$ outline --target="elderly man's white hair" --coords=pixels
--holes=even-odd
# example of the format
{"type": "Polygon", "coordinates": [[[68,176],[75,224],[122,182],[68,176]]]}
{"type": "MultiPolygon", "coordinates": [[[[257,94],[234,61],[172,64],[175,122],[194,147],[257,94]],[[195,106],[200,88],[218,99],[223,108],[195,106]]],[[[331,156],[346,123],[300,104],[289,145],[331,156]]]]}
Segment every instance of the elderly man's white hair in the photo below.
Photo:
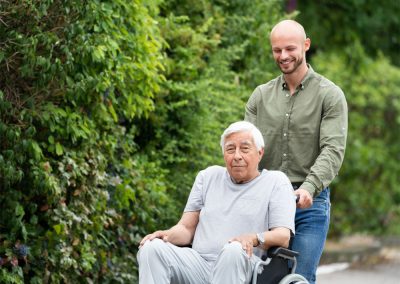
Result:
{"type": "Polygon", "coordinates": [[[226,129],[225,130],[221,136],[220,144],[222,149],[223,154],[224,152],[224,146],[226,137],[233,133],[242,132],[250,132],[252,135],[253,139],[258,151],[260,151],[265,146],[263,137],[261,133],[258,128],[251,123],[246,121],[239,121],[233,123],[226,129]]]}

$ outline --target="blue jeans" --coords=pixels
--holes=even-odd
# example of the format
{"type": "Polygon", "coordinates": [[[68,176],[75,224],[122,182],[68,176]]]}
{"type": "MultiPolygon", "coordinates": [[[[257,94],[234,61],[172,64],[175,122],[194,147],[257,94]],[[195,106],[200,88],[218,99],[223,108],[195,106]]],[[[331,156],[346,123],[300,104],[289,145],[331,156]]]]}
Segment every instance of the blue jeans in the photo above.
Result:
{"type": "Polygon", "coordinates": [[[316,280],[316,270],[322,254],[329,227],[330,217],[330,188],[326,188],[313,200],[313,204],[310,208],[302,209],[297,208],[295,220],[295,235],[291,242],[291,249],[300,253],[297,259],[298,265],[297,263],[296,273],[303,275],[311,284],[314,284],[316,280]]]}

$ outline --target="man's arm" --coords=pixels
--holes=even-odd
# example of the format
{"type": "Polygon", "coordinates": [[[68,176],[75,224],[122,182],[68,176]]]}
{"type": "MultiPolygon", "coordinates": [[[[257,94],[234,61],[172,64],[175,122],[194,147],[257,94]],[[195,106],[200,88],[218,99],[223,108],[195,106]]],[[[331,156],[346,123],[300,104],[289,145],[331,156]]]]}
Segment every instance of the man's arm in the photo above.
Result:
{"type": "Polygon", "coordinates": [[[167,230],[160,230],[145,236],[140,242],[139,248],[144,245],[144,243],[148,240],[150,241],[156,238],[162,239],[166,242],[169,242],[175,245],[181,246],[185,246],[191,244],[199,219],[200,211],[195,211],[191,212],[184,212],[179,222],[174,226],[167,230]]]}
{"type": "MultiPolygon", "coordinates": [[[[263,232],[265,242],[261,248],[265,250],[275,246],[283,247],[288,248],[291,234],[290,229],[283,227],[272,228],[270,231],[263,232]]],[[[256,233],[247,234],[241,235],[230,240],[228,242],[238,241],[249,256],[251,256],[253,252],[253,247],[259,246],[259,244],[256,233]]]]}
{"type": "Polygon", "coordinates": [[[346,145],[348,122],[348,110],[346,100],[344,94],[340,89],[336,89],[334,94],[327,99],[324,103],[324,113],[321,119],[320,132],[320,145],[321,151],[305,180],[296,194],[300,195],[300,199],[297,206],[301,208],[306,208],[312,205],[312,196],[318,195],[322,189],[328,186],[338,173],[343,162],[346,145]],[[311,194],[306,199],[306,194],[301,194],[301,191],[307,191],[311,194]]]}
{"type": "MultiPolygon", "coordinates": [[[[290,229],[283,227],[277,227],[263,233],[265,242],[262,248],[266,250],[272,247],[278,246],[288,248],[291,235],[291,233],[290,229]]],[[[259,245],[258,241],[256,236],[257,243],[257,247],[259,245]]]]}

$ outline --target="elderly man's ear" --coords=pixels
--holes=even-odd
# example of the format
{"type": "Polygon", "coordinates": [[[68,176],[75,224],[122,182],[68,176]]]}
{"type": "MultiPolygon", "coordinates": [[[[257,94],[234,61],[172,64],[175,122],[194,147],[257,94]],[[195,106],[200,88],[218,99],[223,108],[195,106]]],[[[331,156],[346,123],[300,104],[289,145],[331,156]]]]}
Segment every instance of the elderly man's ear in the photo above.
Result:
{"type": "Polygon", "coordinates": [[[262,158],[264,153],[264,148],[262,148],[259,152],[259,160],[260,162],[262,158]]]}

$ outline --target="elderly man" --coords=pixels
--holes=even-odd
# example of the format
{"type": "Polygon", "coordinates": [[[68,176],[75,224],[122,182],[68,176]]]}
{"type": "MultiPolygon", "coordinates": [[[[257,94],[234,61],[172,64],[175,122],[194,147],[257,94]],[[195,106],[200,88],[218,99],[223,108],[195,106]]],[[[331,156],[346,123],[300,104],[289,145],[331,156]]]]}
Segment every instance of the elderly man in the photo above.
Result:
{"type": "Polygon", "coordinates": [[[258,165],[264,153],[264,140],[259,130],[250,122],[240,121],[230,125],[221,136],[221,145],[226,167],[212,166],[199,172],[193,186],[181,219],[176,225],[167,230],[160,230],[146,236],[141,240],[138,254],[139,272],[139,282],[143,284],[182,283],[249,283],[254,266],[263,250],[273,246],[288,246],[291,234],[294,230],[295,198],[290,181],[282,172],[264,170],[258,172],[258,165]],[[191,244],[192,248],[183,247],[191,244]]]}

